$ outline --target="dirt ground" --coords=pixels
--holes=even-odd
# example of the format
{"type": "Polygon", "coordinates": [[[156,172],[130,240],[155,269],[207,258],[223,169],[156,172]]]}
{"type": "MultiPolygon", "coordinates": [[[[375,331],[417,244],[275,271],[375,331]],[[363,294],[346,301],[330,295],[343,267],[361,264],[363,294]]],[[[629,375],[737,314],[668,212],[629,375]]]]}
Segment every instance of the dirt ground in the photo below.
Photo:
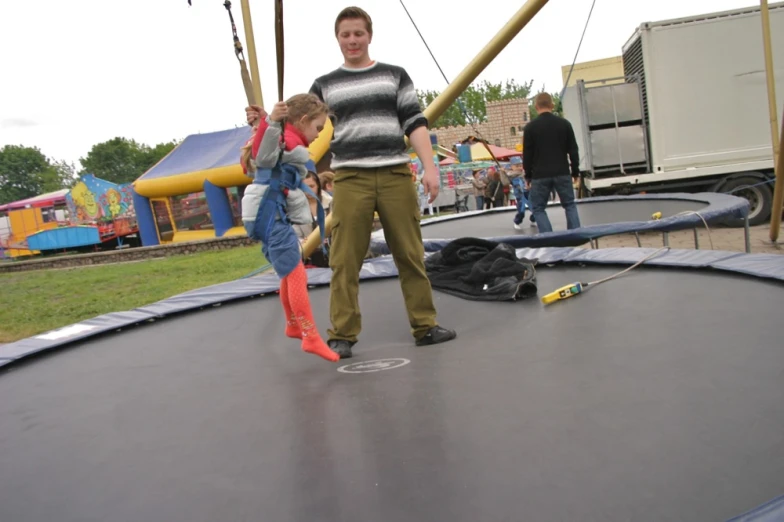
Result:
{"type": "MultiPolygon", "coordinates": [[[[710,235],[704,228],[698,232],[699,249],[711,249],[711,239],[715,250],[738,252],[745,252],[744,228],[732,228],[719,227],[710,229],[710,235]]],[[[750,236],[751,254],[784,254],[784,229],[780,232],[777,245],[772,245],[770,241],[770,224],[750,227],[750,236]]],[[[695,249],[694,234],[692,230],[674,232],[669,234],[669,246],[676,249],[695,249]]],[[[637,240],[633,234],[604,237],[599,240],[599,248],[637,247],[637,240]]],[[[640,234],[640,242],[643,247],[658,247],[663,246],[663,238],[661,233],[640,234]]],[[[590,249],[590,244],[585,246],[590,249]]]]}

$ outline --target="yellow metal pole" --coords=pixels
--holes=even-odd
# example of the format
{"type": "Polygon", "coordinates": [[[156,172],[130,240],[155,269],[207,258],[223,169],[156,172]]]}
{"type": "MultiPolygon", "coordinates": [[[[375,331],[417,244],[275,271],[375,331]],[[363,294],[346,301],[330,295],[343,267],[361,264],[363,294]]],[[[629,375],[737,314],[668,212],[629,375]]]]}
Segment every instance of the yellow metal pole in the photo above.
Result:
{"type": "Polygon", "coordinates": [[[761,0],[761,14],[763,34],[763,43],[764,51],[770,119],[771,130],[774,158],[774,165],[776,161],[779,153],[778,117],[773,59],[771,44],[770,22],[768,4],[767,0],[761,0]]]}
{"type": "Polygon", "coordinates": [[[784,203],[784,154],[781,154],[781,150],[784,150],[784,114],[782,114],[782,128],[780,136],[779,148],[779,152],[775,167],[775,181],[772,211],[771,219],[770,236],[771,241],[775,243],[778,239],[784,203]]]}
{"type": "Polygon", "coordinates": [[[459,96],[528,23],[544,6],[549,0],[528,0],[450,84],[425,110],[424,113],[430,123],[436,121],[459,96]]]}
{"type": "MultiPolygon", "coordinates": [[[[544,6],[549,0],[528,0],[450,84],[423,112],[429,122],[435,122],[459,96],[528,23],[544,6]]],[[[303,256],[307,259],[320,245],[320,230],[314,230],[303,245],[303,256]]],[[[331,214],[325,219],[325,237],[331,233],[331,214]]]]}
{"type": "MultiPolygon", "coordinates": [[[[776,177],[776,182],[774,188],[773,208],[771,218],[770,237],[771,241],[776,242],[779,234],[782,210],[782,193],[784,189],[782,179],[782,172],[780,153],[784,145],[780,143],[778,123],[777,119],[778,115],[775,87],[775,82],[771,41],[769,10],[767,0],[760,0],[763,37],[763,46],[764,50],[771,132],[773,154],[776,177]]],[[[781,135],[784,136],[784,128],[781,135]]]]}
{"type": "Polygon", "coordinates": [[[249,0],[241,0],[241,7],[243,18],[244,29],[246,40],[246,47],[248,51],[248,60],[250,63],[251,77],[255,101],[256,105],[263,106],[263,102],[259,70],[256,53],[255,41],[253,31],[249,0]]]}

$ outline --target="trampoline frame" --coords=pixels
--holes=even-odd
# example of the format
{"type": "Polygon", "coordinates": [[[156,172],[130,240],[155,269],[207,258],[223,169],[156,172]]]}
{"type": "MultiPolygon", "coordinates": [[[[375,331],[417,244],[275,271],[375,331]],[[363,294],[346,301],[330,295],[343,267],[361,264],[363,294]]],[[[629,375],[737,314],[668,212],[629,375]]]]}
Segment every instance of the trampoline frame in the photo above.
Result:
{"type": "MultiPolygon", "coordinates": [[[[280,280],[275,273],[266,273],[259,276],[214,285],[183,293],[140,308],[101,315],[81,322],[11,343],[0,347],[0,371],[14,363],[87,339],[181,314],[242,299],[254,298],[276,293],[280,287],[280,280]]],[[[653,257],[635,270],[642,270],[644,266],[719,270],[752,277],[784,282],[784,264],[779,254],[749,254],[725,251],[672,249],[653,257]]],[[[649,248],[616,248],[596,250],[572,247],[517,248],[517,256],[537,260],[537,265],[569,264],[588,265],[613,265],[626,266],[636,263],[657,250],[649,248]]],[[[397,270],[391,255],[366,260],[360,272],[360,280],[397,277],[397,270]]],[[[314,268],[308,270],[308,285],[313,286],[329,286],[331,277],[331,268],[314,268]]]]}
{"type": "MultiPolygon", "coordinates": [[[[709,192],[696,194],[684,193],[673,193],[618,196],[600,196],[575,200],[578,206],[618,201],[650,200],[677,200],[704,204],[708,206],[695,214],[670,216],[655,220],[622,222],[583,226],[578,229],[554,231],[532,235],[513,235],[486,237],[485,239],[512,244],[515,248],[577,246],[589,244],[595,249],[599,249],[599,238],[624,234],[634,234],[638,247],[642,247],[639,232],[661,232],[663,246],[669,246],[669,232],[692,229],[694,233],[695,249],[699,249],[698,229],[706,227],[699,215],[709,224],[722,224],[734,219],[742,220],[744,224],[744,244],[746,253],[751,253],[749,216],[750,206],[746,199],[726,194],[709,192]]],[[[516,212],[516,206],[464,212],[422,220],[421,227],[425,226],[500,212],[516,212]]],[[[374,232],[371,242],[371,250],[378,255],[386,255],[390,253],[383,237],[383,231],[374,232]]],[[[454,238],[423,239],[426,252],[437,251],[454,238]]],[[[548,211],[561,210],[560,203],[548,203],[548,211]]]]}

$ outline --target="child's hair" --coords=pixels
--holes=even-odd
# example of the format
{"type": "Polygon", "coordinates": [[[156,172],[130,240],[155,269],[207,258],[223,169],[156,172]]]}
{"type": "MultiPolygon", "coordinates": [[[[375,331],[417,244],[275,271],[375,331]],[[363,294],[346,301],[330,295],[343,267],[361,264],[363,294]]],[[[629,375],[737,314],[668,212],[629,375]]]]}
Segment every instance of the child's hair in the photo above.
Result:
{"type": "Polygon", "coordinates": [[[328,116],[329,110],[326,104],[313,94],[307,93],[297,94],[285,101],[288,107],[288,120],[295,123],[299,122],[305,115],[309,121],[323,114],[328,116]]]}
{"type": "MultiPolygon", "coordinates": [[[[254,162],[252,160],[252,140],[249,140],[241,149],[241,160],[240,158],[241,165],[243,165],[247,173],[252,173],[256,171],[256,167],[254,162]]],[[[255,134],[258,130],[258,126],[254,124],[251,135],[255,134]]]]}
{"type": "MultiPolygon", "coordinates": [[[[315,95],[308,93],[294,95],[285,101],[288,107],[288,120],[294,123],[298,123],[303,116],[307,116],[308,120],[312,120],[322,114],[329,116],[329,111],[328,106],[315,95]]],[[[255,172],[256,169],[251,157],[251,143],[248,143],[241,148],[241,164],[244,165],[247,172],[255,172]]],[[[253,133],[258,132],[258,127],[254,125],[253,133]]]]}
{"type": "Polygon", "coordinates": [[[322,185],[321,181],[316,173],[309,171],[303,179],[312,179],[316,182],[317,189],[315,193],[318,199],[321,200],[322,194],[322,185]]]}

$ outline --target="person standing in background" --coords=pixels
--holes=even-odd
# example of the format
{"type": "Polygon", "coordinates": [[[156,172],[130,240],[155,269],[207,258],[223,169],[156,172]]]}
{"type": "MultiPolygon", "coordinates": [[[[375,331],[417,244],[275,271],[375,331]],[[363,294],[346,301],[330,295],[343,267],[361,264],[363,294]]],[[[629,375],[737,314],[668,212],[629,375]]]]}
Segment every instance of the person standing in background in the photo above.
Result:
{"type": "Polygon", "coordinates": [[[573,179],[579,179],[579,151],[574,132],[569,121],[553,114],[554,104],[550,94],[543,92],[535,96],[535,106],[539,116],[527,124],[524,130],[523,164],[526,182],[530,190],[530,201],[534,218],[540,233],[552,232],[552,227],[546,212],[546,208],[549,197],[553,190],[557,193],[561,204],[565,211],[568,229],[580,228],[580,220],[575,201],[573,179]]]}

